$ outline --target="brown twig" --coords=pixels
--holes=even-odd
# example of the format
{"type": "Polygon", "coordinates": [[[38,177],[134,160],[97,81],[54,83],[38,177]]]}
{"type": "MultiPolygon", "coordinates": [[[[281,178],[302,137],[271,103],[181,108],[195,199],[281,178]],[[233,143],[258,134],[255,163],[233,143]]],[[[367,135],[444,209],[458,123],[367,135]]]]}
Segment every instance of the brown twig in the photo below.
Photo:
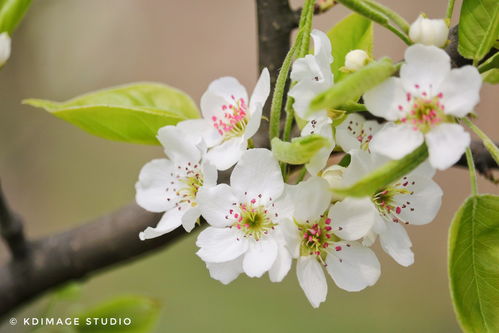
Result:
{"type": "Polygon", "coordinates": [[[23,225],[21,219],[13,213],[8,204],[4,196],[0,183],[0,232],[2,237],[6,243],[11,253],[11,255],[15,258],[23,257],[26,252],[26,243],[23,229],[23,225]]]}

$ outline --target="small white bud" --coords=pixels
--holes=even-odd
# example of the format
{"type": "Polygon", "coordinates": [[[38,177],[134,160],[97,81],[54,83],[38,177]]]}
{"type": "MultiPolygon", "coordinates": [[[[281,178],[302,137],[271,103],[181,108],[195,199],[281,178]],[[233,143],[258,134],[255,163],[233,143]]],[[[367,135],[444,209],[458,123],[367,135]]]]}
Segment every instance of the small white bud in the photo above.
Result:
{"type": "MultiPolygon", "coordinates": [[[[324,170],[320,176],[328,182],[331,189],[335,188],[339,188],[342,187],[342,183],[343,175],[345,168],[339,165],[332,165],[324,170]]],[[[342,200],[343,198],[342,196],[338,195],[333,191],[332,201],[342,200]]]]}
{"type": "Polygon", "coordinates": [[[347,54],[345,58],[345,64],[344,68],[348,71],[357,71],[368,63],[370,58],[369,55],[363,50],[357,49],[349,52],[347,54]]]}
{"type": "Polygon", "coordinates": [[[11,39],[8,34],[7,32],[4,32],[0,34],[0,66],[3,66],[8,59],[9,59],[11,51],[11,39]]]}
{"type": "Polygon", "coordinates": [[[422,44],[427,45],[433,45],[439,47],[443,47],[447,43],[449,31],[449,28],[444,19],[428,19],[421,14],[411,26],[409,32],[409,36],[413,42],[422,44]]]}

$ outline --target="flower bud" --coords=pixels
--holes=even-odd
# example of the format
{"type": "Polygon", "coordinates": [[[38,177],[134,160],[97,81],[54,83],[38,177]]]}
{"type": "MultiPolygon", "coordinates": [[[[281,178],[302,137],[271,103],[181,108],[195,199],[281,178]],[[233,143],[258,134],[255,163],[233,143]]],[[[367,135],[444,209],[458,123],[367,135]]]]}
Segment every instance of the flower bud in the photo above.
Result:
{"type": "Polygon", "coordinates": [[[449,29],[444,19],[428,19],[421,14],[414,23],[410,26],[409,36],[413,42],[422,44],[427,45],[433,45],[439,47],[443,47],[446,43],[448,39],[449,29]]]}
{"type": "MultiPolygon", "coordinates": [[[[345,169],[345,168],[339,165],[332,165],[324,170],[321,175],[322,178],[326,180],[329,184],[330,188],[337,188],[342,187],[342,183],[343,173],[345,169]]],[[[333,192],[332,201],[342,200],[344,198],[343,197],[334,193],[334,190],[333,192]]]]}
{"type": "Polygon", "coordinates": [[[4,32],[0,34],[0,66],[3,66],[10,56],[11,48],[11,40],[7,32],[4,32]]]}
{"type": "Polygon", "coordinates": [[[364,66],[369,62],[369,55],[363,50],[358,49],[348,52],[345,58],[345,66],[344,68],[348,71],[356,71],[363,67],[364,66]]]}

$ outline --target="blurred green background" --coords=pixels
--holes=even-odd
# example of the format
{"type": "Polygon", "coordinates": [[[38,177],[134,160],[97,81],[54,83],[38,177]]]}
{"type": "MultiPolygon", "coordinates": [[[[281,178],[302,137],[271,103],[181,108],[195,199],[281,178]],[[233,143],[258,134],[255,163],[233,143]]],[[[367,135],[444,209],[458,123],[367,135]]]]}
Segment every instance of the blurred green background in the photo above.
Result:
{"type": "MultiPolygon", "coordinates": [[[[143,80],[164,82],[186,91],[197,101],[211,80],[224,75],[234,75],[251,90],[257,76],[257,44],[254,0],[173,1],[159,0],[36,0],[14,37],[12,58],[0,74],[0,175],[5,192],[13,207],[25,217],[29,237],[38,237],[76,226],[133,200],[136,177],[143,163],[162,154],[160,148],[111,142],[91,136],[43,111],[19,104],[22,99],[30,97],[65,100],[82,93],[118,84],[143,80]]],[[[400,267],[377,248],[382,265],[382,277],[376,285],[360,293],[347,293],[330,284],[328,299],[318,310],[312,309],[299,287],[293,269],[283,283],[271,284],[267,277],[260,279],[240,278],[229,286],[224,286],[210,278],[201,260],[195,256],[194,234],[164,250],[97,275],[85,282],[81,299],[73,307],[78,309],[120,294],[139,294],[155,297],[163,304],[156,332],[330,332],[459,332],[451,307],[446,274],[446,248],[447,230],[453,214],[469,192],[467,172],[460,169],[452,169],[435,177],[445,192],[442,208],[436,220],[426,227],[408,227],[417,261],[409,268],[400,267]]],[[[394,8],[411,22],[423,11],[433,18],[444,16],[446,1],[408,1],[386,0],[381,2],[394,8]]],[[[482,90],[478,124],[497,141],[499,125],[493,86],[486,86],[482,90]]],[[[388,55],[397,60],[403,57],[404,44],[388,32],[375,27],[375,56],[388,55]]],[[[349,12],[339,6],[316,19],[315,27],[327,30],[349,12]]],[[[48,298],[42,297],[19,311],[15,316],[36,316],[46,304],[48,298]]],[[[480,191],[497,193],[497,188],[480,178],[480,191]]],[[[0,332],[16,332],[22,329],[3,324],[0,332]]],[[[0,259],[3,263],[8,257],[5,247],[0,244],[0,259]]]]}

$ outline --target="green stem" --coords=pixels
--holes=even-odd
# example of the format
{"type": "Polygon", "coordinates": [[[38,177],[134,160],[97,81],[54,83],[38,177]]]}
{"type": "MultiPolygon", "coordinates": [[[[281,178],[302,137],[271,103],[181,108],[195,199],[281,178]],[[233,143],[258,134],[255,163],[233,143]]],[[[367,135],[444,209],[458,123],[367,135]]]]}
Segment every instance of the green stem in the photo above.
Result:
{"type": "Polygon", "coordinates": [[[284,127],[283,140],[284,141],[290,141],[291,137],[291,133],[293,125],[294,119],[294,110],[292,106],[294,100],[292,97],[288,96],[285,106],[286,118],[284,127]]]}
{"type": "Polygon", "coordinates": [[[401,16],[397,13],[391,9],[380,4],[375,1],[371,0],[365,0],[363,1],[376,10],[383,13],[384,14],[391,20],[407,34],[409,32],[410,26],[408,22],[401,16]]]}
{"type": "Polygon", "coordinates": [[[386,27],[389,30],[393,32],[395,34],[403,41],[409,46],[413,44],[413,43],[406,34],[402,32],[390,24],[389,23],[382,26],[386,27]]]}
{"type": "Polygon", "coordinates": [[[476,172],[472,154],[471,150],[468,146],[466,149],[466,158],[468,166],[470,177],[471,189],[472,195],[477,195],[478,193],[478,189],[476,172]]]}
{"type": "Polygon", "coordinates": [[[446,12],[446,19],[447,19],[449,24],[450,24],[450,20],[452,17],[455,1],[456,0],[449,0],[446,12]]]}
{"type": "Polygon", "coordinates": [[[499,165],[499,149],[491,139],[480,129],[470,120],[467,118],[462,118],[462,121],[481,139],[485,147],[489,152],[497,164],[499,165]]]}

